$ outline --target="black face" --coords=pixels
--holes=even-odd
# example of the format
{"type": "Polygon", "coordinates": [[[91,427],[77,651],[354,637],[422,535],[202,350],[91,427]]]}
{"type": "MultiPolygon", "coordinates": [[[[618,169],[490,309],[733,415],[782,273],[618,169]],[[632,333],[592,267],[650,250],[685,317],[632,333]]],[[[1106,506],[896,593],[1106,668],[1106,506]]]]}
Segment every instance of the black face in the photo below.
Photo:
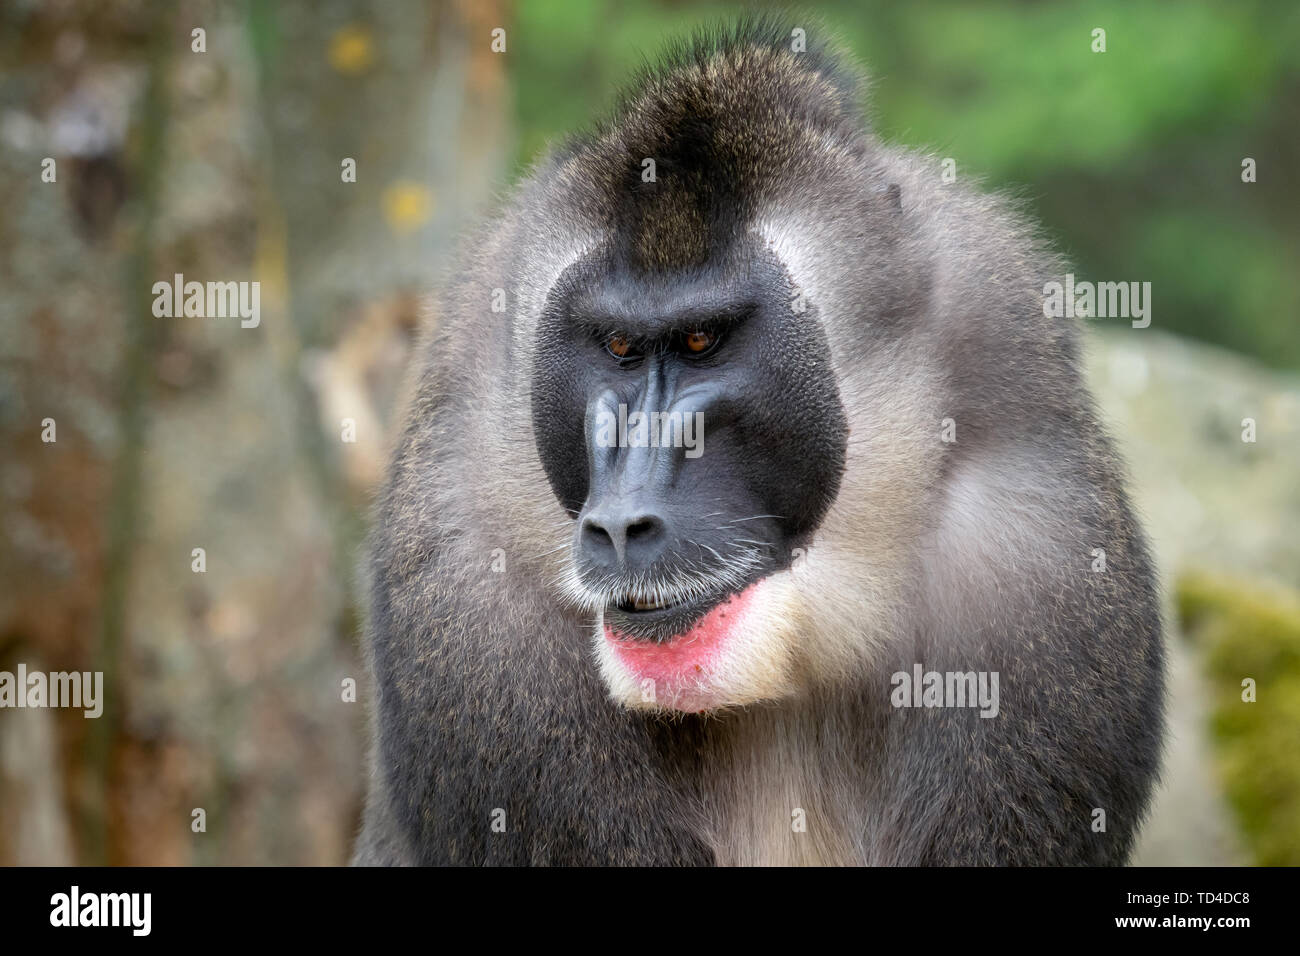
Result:
{"type": "Polygon", "coordinates": [[[789,564],[792,551],[811,536],[837,493],[844,465],[847,430],[823,330],[811,304],[800,314],[791,307],[795,292],[775,260],[750,256],[744,269],[721,266],[686,276],[635,276],[601,261],[578,262],[566,272],[551,294],[540,327],[532,390],[534,431],[541,460],[560,504],[576,517],[575,560],[585,586],[604,596],[606,624],[629,636],[660,640],[680,632],[730,594],[789,564]]]}

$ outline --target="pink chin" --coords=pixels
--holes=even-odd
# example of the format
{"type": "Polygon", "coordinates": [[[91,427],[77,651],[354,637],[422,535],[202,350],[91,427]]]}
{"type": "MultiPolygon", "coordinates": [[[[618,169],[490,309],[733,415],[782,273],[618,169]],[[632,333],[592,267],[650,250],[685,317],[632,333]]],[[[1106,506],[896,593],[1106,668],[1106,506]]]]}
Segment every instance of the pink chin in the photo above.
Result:
{"type": "MultiPolygon", "coordinates": [[[[652,680],[676,699],[694,695],[682,693],[686,688],[708,682],[715,673],[723,653],[739,628],[743,617],[757,587],[757,583],[721,602],[685,631],[659,643],[640,640],[615,632],[608,624],[604,628],[604,636],[622,665],[640,680],[652,680]]],[[[696,707],[681,707],[692,711],[696,707]]]]}

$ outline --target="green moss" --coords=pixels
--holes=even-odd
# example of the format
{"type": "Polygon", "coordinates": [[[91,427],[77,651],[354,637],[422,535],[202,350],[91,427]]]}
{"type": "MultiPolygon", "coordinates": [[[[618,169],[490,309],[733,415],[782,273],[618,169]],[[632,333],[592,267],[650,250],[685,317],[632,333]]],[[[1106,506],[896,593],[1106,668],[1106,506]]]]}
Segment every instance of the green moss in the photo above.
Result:
{"type": "Polygon", "coordinates": [[[1300,592],[1279,588],[1268,589],[1227,578],[1198,573],[1183,576],[1177,583],[1176,601],[1184,632],[1204,650],[1207,673],[1214,697],[1210,707],[1218,766],[1229,798],[1256,862],[1262,865],[1300,865],[1300,592]],[[1254,679],[1256,702],[1243,702],[1243,679],[1254,679]]]}

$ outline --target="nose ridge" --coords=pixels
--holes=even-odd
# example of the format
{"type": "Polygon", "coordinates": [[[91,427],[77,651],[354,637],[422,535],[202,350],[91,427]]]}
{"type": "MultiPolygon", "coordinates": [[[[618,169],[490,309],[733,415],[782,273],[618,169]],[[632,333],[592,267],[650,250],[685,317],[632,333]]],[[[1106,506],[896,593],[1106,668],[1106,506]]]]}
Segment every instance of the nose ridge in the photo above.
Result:
{"type": "Polygon", "coordinates": [[[605,503],[593,509],[584,516],[581,523],[581,543],[584,553],[597,564],[604,566],[615,564],[630,569],[640,569],[648,566],[664,552],[667,541],[667,522],[661,510],[644,500],[622,499],[605,503]]]}
{"type": "Polygon", "coordinates": [[[617,443],[603,444],[597,438],[602,420],[607,424],[618,420],[619,396],[611,389],[606,389],[593,398],[586,411],[584,427],[586,436],[590,486],[594,488],[604,487],[616,478],[616,466],[619,453],[617,443]]]}

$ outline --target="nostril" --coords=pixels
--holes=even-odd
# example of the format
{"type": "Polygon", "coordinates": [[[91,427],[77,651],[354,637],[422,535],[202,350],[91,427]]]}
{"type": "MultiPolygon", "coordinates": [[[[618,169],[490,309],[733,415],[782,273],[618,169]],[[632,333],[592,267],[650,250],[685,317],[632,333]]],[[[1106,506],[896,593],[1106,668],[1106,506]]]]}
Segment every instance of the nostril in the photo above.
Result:
{"type": "Polygon", "coordinates": [[[583,523],[583,537],[591,540],[594,544],[612,547],[613,541],[608,531],[599,523],[590,519],[586,519],[583,523]]]}
{"type": "Polygon", "coordinates": [[[655,516],[647,516],[635,520],[626,526],[626,535],[628,540],[649,538],[662,529],[662,521],[655,516]]]}

